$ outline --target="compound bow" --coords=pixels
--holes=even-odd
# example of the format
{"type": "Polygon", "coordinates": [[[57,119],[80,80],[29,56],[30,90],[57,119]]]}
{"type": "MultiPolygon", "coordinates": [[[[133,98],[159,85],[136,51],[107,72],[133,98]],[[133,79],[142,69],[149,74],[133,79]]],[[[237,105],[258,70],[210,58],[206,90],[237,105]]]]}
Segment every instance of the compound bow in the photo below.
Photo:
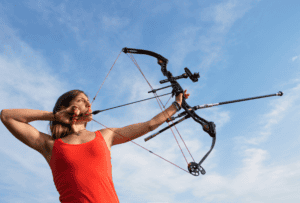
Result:
{"type": "MultiPolygon", "coordinates": [[[[126,47],[121,50],[125,53],[134,54],[141,54],[148,55],[154,57],[158,60],[158,64],[161,66],[161,70],[164,76],[168,78],[165,80],[161,80],[160,83],[161,84],[168,82],[172,85],[157,89],[153,89],[149,82],[147,81],[152,90],[149,93],[153,92],[156,98],[158,98],[156,91],[170,87],[172,87],[172,97],[177,96],[182,93],[185,93],[180,85],[176,80],[184,78],[190,78],[193,82],[197,82],[199,77],[200,77],[199,73],[192,74],[188,68],[185,68],[185,73],[180,76],[174,77],[171,72],[167,70],[167,66],[168,60],[162,56],[154,52],[146,50],[129,48],[126,47]]],[[[184,118],[184,120],[191,117],[198,123],[202,126],[203,130],[209,134],[212,138],[212,144],[210,149],[200,161],[199,163],[193,162],[188,163],[188,169],[189,173],[195,176],[199,176],[199,172],[204,175],[206,173],[201,165],[210,153],[215,145],[216,138],[216,134],[215,125],[213,122],[209,122],[197,115],[192,108],[192,107],[187,104],[185,97],[183,97],[181,106],[187,114],[184,118]]],[[[141,72],[143,74],[141,70],[135,61],[132,56],[133,63],[134,62],[141,72]]],[[[152,138],[159,134],[158,132],[155,136],[148,137],[145,141],[147,141],[152,138]]],[[[91,113],[95,115],[100,112],[99,110],[91,113]]],[[[171,127],[177,124],[178,122],[168,126],[171,127]]],[[[92,102],[94,101],[98,93],[97,93],[92,102]]],[[[148,150],[149,152],[154,153],[152,152],[148,150]]],[[[168,118],[170,117],[168,114],[168,118]]],[[[167,121],[171,121],[170,119],[167,121]]]]}
{"type": "MultiPolygon", "coordinates": [[[[167,129],[171,128],[173,126],[175,127],[178,133],[179,133],[175,125],[191,117],[195,121],[200,124],[205,132],[209,134],[212,138],[212,143],[210,149],[198,163],[194,161],[188,164],[188,172],[195,176],[199,176],[200,172],[203,176],[206,173],[204,169],[201,165],[213,149],[216,141],[216,125],[212,122],[207,121],[196,114],[195,111],[199,109],[220,105],[237,102],[255,99],[273,96],[282,96],[283,94],[281,91],[276,94],[268,95],[257,97],[243,99],[224,102],[213,104],[200,105],[192,107],[187,104],[185,97],[182,98],[182,103],[181,107],[185,110],[176,117],[171,117],[168,115],[167,123],[169,126],[150,136],[145,138],[145,142],[151,139],[167,129]],[[182,119],[173,123],[174,119],[184,116],[182,119]],[[171,126],[168,122],[172,121],[171,126]]],[[[177,96],[182,93],[184,93],[183,89],[177,81],[179,79],[185,78],[190,78],[192,82],[197,82],[200,77],[199,73],[192,74],[188,68],[184,68],[185,72],[182,75],[174,77],[171,72],[167,70],[167,66],[168,60],[162,56],[154,52],[146,50],[129,48],[124,47],[121,51],[130,55],[130,57],[142,74],[144,75],[132,55],[133,54],[139,54],[148,55],[156,58],[158,63],[161,67],[162,74],[168,78],[160,81],[160,84],[170,82],[172,85],[157,89],[153,89],[149,82],[145,78],[149,85],[152,90],[147,93],[154,93],[156,100],[160,100],[158,95],[155,93],[158,91],[167,88],[172,87],[172,97],[177,96]]],[[[139,145],[141,147],[161,158],[180,168],[185,171],[187,171],[169,161],[163,158],[149,150],[139,145]]],[[[95,115],[99,113],[108,109],[103,110],[96,110],[91,113],[95,115]]],[[[92,104],[95,99],[104,82],[103,82],[95,97],[93,99],[92,104]]],[[[104,126],[104,125],[92,119],[96,122],[104,126]]],[[[120,53],[115,62],[116,62],[121,53],[120,53]]],[[[129,139],[132,142],[138,145],[138,144],[129,139]]],[[[179,135],[184,143],[180,134],[179,135]]],[[[112,69],[115,63],[114,63],[111,69],[112,69]]],[[[173,134],[176,140],[175,134],[173,134]]]]}
{"type": "MultiPolygon", "coordinates": [[[[153,89],[148,93],[153,92],[155,95],[156,91],[166,88],[172,87],[172,97],[177,96],[182,93],[184,93],[183,89],[177,81],[179,79],[186,78],[190,78],[192,82],[197,82],[200,77],[199,73],[192,74],[186,66],[185,73],[177,77],[173,77],[172,73],[167,70],[167,66],[168,60],[162,56],[154,52],[148,51],[147,50],[127,48],[126,47],[121,50],[125,53],[138,54],[142,54],[152,56],[156,58],[158,63],[161,67],[161,72],[162,70],[163,75],[168,78],[160,81],[160,85],[167,82],[171,82],[171,86],[169,86],[157,89],[153,89]]],[[[216,137],[216,131],[214,122],[209,122],[197,115],[194,111],[191,106],[187,104],[185,97],[183,97],[182,103],[181,107],[186,111],[184,112],[188,114],[185,119],[192,117],[194,121],[195,121],[201,125],[204,131],[208,133],[212,138],[212,144],[210,150],[206,154],[200,161],[199,163],[193,162],[188,163],[188,169],[191,174],[195,176],[199,176],[199,170],[203,176],[206,173],[204,169],[201,165],[210,153],[215,145],[216,137]]],[[[155,136],[150,136],[146,141],[154,137],[155,136]]]]}

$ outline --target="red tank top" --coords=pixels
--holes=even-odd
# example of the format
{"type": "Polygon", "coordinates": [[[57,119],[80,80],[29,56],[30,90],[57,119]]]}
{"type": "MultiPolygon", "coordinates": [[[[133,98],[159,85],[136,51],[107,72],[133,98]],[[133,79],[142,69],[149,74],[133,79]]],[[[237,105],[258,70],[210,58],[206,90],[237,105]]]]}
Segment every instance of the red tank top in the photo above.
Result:
{"type": "Polygon", "coordinates": [[[56,139],[54,143],[50,165],[51,171],[52,169],[53,178],[56,188],[60,195],[59,200],[63,203],[118,203],[119,201],[112,180],[112,169],[110,152],[100,131],[96,131],[96,138],[93,140],[86,143],[76,145],[64,143],[61,139],[56,139]]]}

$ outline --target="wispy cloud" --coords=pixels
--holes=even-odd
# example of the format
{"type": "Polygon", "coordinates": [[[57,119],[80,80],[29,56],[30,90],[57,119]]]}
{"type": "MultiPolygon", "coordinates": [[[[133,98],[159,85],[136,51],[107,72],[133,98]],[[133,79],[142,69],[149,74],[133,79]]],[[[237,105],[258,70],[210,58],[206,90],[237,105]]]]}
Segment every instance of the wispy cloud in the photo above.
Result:
{"type": "Polygon", "coordinates": [[[295,56],[292,58],[292,62],[293,61],[297,60],[300,56],[295,56]]]}

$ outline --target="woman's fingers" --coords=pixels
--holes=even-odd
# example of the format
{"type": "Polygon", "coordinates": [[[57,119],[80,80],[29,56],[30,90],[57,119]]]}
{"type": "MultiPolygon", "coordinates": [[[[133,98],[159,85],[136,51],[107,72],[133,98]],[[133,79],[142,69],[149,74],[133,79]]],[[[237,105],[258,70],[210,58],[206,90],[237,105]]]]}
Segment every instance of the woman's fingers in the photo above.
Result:
{"type": "Polygon", "coordinates": [[[86,122],[90,122],[92,119],[92,115],[90,114],[85,114],[81,116],[74,116],[72,119],[72,124],[76,124],[74,123],[78,124],[86,122]]]}
{"type": "Polygon", "coordinates": [[[191,95],[190,94],[186,94],[187,90],[185,90],[184,93],[184,97],[187,98],[191,95]]]}
{"type": "Polygon", "coordinates": [[[76,106],[69,106],[67,109],[60,111],[56,113],[55,117],[57,120],[58,121],[69,124],[79,124],[87,122],[89,122],[92,120],[92,116],[91,112],[92,112],[91,108],[88,109],[90,110],[84,113],[81,113],[79,108],[76,106]]]}

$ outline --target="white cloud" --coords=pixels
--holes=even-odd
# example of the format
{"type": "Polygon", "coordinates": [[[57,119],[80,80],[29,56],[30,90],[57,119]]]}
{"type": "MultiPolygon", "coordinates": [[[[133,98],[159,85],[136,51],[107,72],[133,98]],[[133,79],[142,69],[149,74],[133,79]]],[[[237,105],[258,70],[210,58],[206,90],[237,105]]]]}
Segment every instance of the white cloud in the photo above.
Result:
{"type": "Polygon", "coordinates": [[[230,1],[220,3],[216,5],[213,5],[207,8],[205,8],[201,14],[201,19],[204,21],[212,21],[216,23],[215,32],[225,33],[229,30],[233,23],[244,16],[246,12],[252,8],[252,4],[257,1],[253,0],[240,1],[236,0],[228,0],[230,1]]]}
{"type": "Polygon", "coordinates": [[[292,62],[293,61],[297,60],[300,56],[295,56],[292,58],[292,62]]]}
{"type": "Polygon", "coordinates": [[[102,16],[102,25],[105,31],[108,32],[114,31],[115,32],[119,32],[122,28],[127,27],[130,22],[129,19],[125,18],[124,19],[119,17],[115,16],[114,17],[102,16]]]}

